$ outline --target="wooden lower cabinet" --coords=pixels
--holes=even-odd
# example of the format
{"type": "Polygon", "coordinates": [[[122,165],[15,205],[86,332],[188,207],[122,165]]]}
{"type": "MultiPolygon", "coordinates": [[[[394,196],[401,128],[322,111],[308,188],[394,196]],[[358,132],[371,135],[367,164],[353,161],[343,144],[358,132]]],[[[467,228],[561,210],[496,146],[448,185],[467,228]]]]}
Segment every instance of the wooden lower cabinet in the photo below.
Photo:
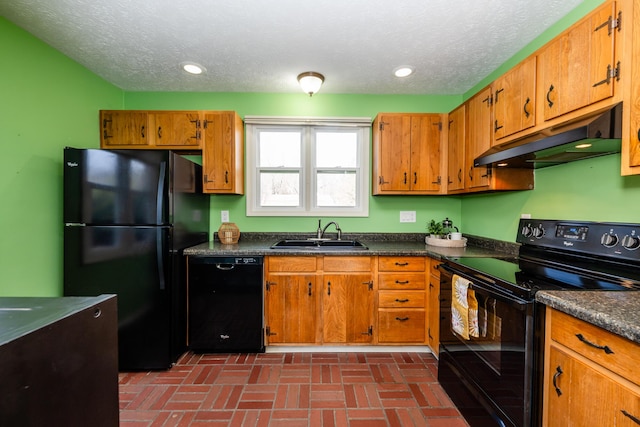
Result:
{"type": "Polygon", "coordinates": [[[408,257],[380,256],[378,260],[378,283],[379,281],[377,318],[378,324],[378,344],[427,344],[427,291],[426,287],[428,272],[427,268],[428,258],[422,257],[408,257]]]}
{"type": "Polygon", "coordinates": [[[640,426],[640,384],[636,358],[640,351],[640,345],[561,312],[547,308],[545,358],[545,366],[543,416],[543,425],[548,427],[577,426],[640,426]]]}
{"type": "Polygon", "coordinates": [[[439,337],[440,315],[440,272],[437,267],[441,262],[435,259],[429,259],[429,271],[428,302],[428,344],[433,354],[437,357],[439,356],[439,337]]]}
{"type": "Polygon", "coordinates": [[[266,256],[265,261],[265,325],[267,345],[367,345],[435,345],[427,333],[430,313],[428,298],[430,294],[427,284],[430,279],[429,257],[359,256],[338,256],[266,256]]]}
{"type": "Polygon", "coordinates": [[[318,303],[320,294],[319,279],[316,273],[317,267],[317,257],[309,257],[267,257],[265,264],[266,275],[265,286],[265,307],[266,343],[271,344],[284,344],[289,343],[314,344],[318,343],[318,334],[319,318],[318,303]]]}

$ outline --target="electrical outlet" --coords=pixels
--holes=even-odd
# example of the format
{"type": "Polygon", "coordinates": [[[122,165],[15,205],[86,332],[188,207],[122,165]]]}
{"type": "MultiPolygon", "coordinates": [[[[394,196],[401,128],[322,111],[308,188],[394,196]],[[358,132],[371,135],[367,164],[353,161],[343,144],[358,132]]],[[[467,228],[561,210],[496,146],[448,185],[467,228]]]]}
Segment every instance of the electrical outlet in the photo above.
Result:
{"type": "Polygon", "coordinates": [[[531,214],[527,213],[522,213],[520,217],[522,219],[531,219],[531,214]]]}
{"type": "Polygon", "coordinates": [[[416,221],[416,211],[400,211],[400,222],[403,223],[415,223],[416,221]]]}
{"type": "Polygon", "coordinates": [[[222,210],[221,213],[221,222],[229,222],[229,211],[227,210],[222,210]]]}

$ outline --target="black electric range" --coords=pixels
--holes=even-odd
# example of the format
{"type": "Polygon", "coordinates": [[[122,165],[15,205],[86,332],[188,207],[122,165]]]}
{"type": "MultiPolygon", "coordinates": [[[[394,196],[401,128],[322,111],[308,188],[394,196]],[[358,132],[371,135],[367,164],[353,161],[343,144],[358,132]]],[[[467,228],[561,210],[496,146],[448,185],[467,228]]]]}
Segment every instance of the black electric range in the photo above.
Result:
{"type": "Polygon", "coordinates": [[[527,427],[540,425],[540,413],[544,326],[544,310],[535,303],[535,293],[540,290],[640,290],[640,224],[632,224],[555,220],[521,219],[516,241],[521,244],[517,257],[457,258],[448,259],[441,266],[441,308],[439,380],[471,426],[508,426],[527,427]]]}

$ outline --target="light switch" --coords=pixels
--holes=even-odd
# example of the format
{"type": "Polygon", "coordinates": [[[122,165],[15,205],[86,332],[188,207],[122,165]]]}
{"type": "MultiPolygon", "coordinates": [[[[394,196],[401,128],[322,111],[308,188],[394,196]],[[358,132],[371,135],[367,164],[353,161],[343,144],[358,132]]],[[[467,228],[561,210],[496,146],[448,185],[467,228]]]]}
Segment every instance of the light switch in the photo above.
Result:
{"type": "Polygon", "coordinates": [[[403,223],[411,223],[411,222],[415,223],[416,221],[416,211],[400,211],[400,222],[403,223]]]}
{"type": "Polygon", "coordinates": [[[222,210],[221,213],[221,222],[226,223],[224,222],[229,222],[229,211],[227,210],[222,210]]]}

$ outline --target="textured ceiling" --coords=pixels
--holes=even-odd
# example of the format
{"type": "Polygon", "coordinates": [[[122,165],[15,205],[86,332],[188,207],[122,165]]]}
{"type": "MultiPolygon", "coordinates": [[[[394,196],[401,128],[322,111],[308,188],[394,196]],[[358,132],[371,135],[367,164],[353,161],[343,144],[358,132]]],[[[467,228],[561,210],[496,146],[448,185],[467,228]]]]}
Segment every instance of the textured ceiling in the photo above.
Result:
{"type": "Polygon", "coordinates": [[[415,94],[461,94],[468,90],[555,22],[579,4],[581,0],[267,0],[9,0],[0,2],[0,14],[120,88],[130,91],[267,92],[300,92],[295,76],[304,71],[316,71],[326,75],[322,93],[415,94]],[[182,72],[179,63],[191,60],[206,66],[206,74],[194,76],[182,72]],[[398,79],[391,72],[400,65],[411,65],[416,71],[410,78],[398,79]]]}

